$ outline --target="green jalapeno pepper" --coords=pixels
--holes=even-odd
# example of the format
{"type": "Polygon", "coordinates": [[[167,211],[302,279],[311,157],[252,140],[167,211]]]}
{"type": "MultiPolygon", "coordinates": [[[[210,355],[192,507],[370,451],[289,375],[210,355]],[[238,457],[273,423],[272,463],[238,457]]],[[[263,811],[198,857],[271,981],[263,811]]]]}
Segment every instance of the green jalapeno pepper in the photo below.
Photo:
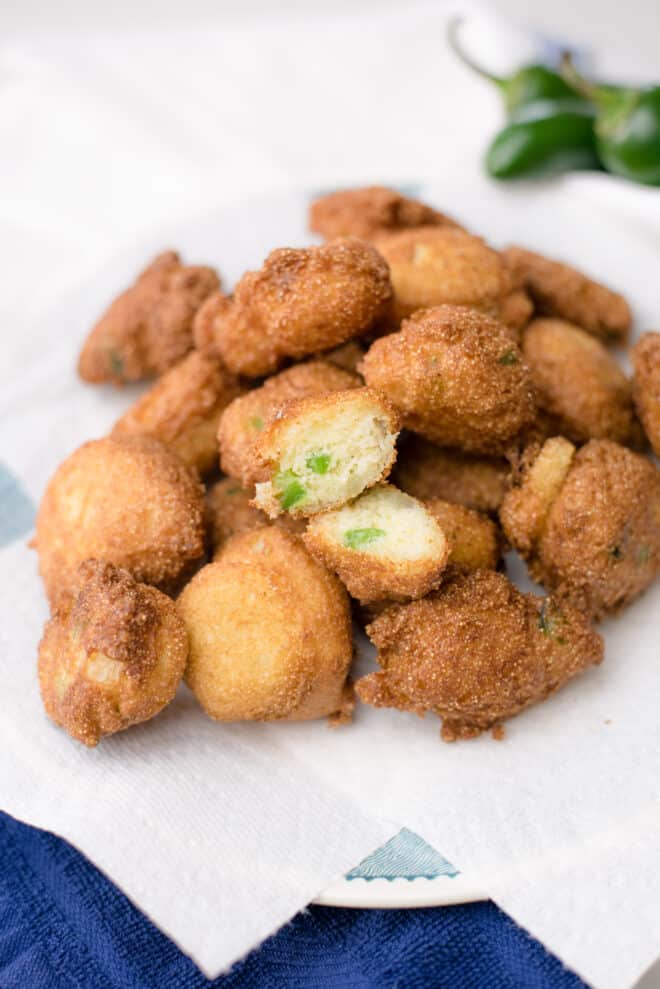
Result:
{"type": "Polygon", "coordinates": [[[660,90],[658,86],[638,89],[600,85],[585,80],[578,73],[568,55],[562,60],[562,71],[565,76],[584,97],[591,100],[596,107],[595,134],[597,152],[605,168],[612,173],[643,184],[660,185],[660,90]]]}
{"type": "Polygon", "coordinates": [[[572,169],[599,168],[599,161],[596,153],[593,129],[594,110],[590,103],[579,96],[575,88],[558,72],[539,64],[525,66],[508,77],[500,77],[488,72],[466,55],[458,43],[457,34],[460,18],[455,18],[449,24],[449,41],[459,58],[472,69],[497,86],[501,91],[509,119],[507,125],[494,138],[485,156],[486,169],[491,176],[501,179],[515,178],[530,174],[550,174],[572,169]]]}
{"type": "Polygon", "coordinates": [[[530,104],[513,114],[511,121],[496,136],[488,148],[485,159],[487,171],[495,178],[506,179],[535,174],[555,174],[561,171],[599,167],[593,128],[593,109],[579,99],[555,101],[545,100],[530,104]]]}
{"type": "Polygon", "coordinates": [[[461,17],[451,19],[448,29],[448,37],[451,47],[462,62],[475,72],[498,87],[501,91],[508,114],[512,114],[524,106],[543,100],[562,100],[576,98],[577,94],[574,88],[558,73],[541,64],[533,64],[521,68],[509,77],[501,77],[487,71],[466,54],[458,42],[458,29],[461,23],[461,17]]]}

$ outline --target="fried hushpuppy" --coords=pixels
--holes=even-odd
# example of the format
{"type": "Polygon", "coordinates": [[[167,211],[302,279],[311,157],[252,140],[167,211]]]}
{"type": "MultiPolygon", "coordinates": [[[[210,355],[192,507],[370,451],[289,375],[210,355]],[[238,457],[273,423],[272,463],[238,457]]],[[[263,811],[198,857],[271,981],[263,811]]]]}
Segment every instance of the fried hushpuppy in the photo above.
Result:
{"type": "Polygon", "coordinates": [[[356,340],[351,340],[346,343],[319,355],[319,359],[323,360],[339,367],[349,372],[357,374],[357,369],[366,352],[366,348],[361,343],[356,340]]]}
{"type": "Polygon", "coordinates": [[[339,345],[370,330],[388,311],[391,303],[392,289],[387,264],[371,244],[353,237],[310,248],[281,248],[270,253],[260,270],[246,272],[236,286],[233,299],[217,303],[213,325],[213,339],[220,357],[231,371],[249,377],[259,377],[276,371],[285,358],[301,358],[339,345]]]}
{"type": "Polygon", "coordinates": [[[390,485],[384,484],[372,488],[347,505],[312,517],[303,538],[306,546],[326,567],[337,574],[352,596],[363,604],[382,599],[401,600],[421,597],[439,585],[449,556],[449,544],[442,527],[422,503],[390,485]]]}
{"type": "Polygon", "coordinates": [[[220,449],[220,461],[223,472],[241,481],[242,485],[251,486],[257,479],[255,472],[255,444],[260,434],[285,403],[293,400],[361,386],[362,382],[359,377],[322,360],[315,360],[293,366],[266,380],[264,384],[235,399],[222,414],[218,431],[218,442],[220,449]]]}
{"type": "Polygon", "coordinates": [[[436,443],[472,452],[491,454],[502,453],[521,429],[533,420],[535,409],[529,372],[517,345],[504,325],[487,315],[463,306],[441,306],[418,312],[403,322],[400,331],[379,339],[372,344],[360,367],[367,384],[385,394],[401,413],[404,426],[436,443]]]}
{"type": "Polygon", "coordinates": [[[633,396],[636,409],[647,437],[656,455],[660,458],[660,332],[647,332],[641,336],[632,349],[632,357],[634,369],[633,386],[633,396]]]}
{"type": "Polygon", "coordinates": [[[219,279],[215,271],[208,267],[183,265],[177,252],[169,251],[158,256],[138,277],[133,285],[115,299],[87,337],[79,357],[78,372],[84,380],[95,383],[108,381],[120,385],[127,382],[159,375],[180,361],[193,346],[192,329],[195,314],[207,297],[219,288],[219,279]]]}
{"type": "Polygon", "coordinates": [[[461,451],[443,448],[415,434],[409,434],[400,446],[392,475],[393,483],[412,496],[424,501],[437,498],[490,514],[496,513],[508,488],[511,469],[506,459],[466,454],[461,451]]]}
{"type": "Polygon", "coordinates": [[[578,443],[594,438],[607,438],[618,442],[640,444],[641,432],[633,411],[632,386],[613,357],[598,339],[566,321],[550,318],[537,318],[530,323],[524,333],[522,347],[524,357],[530,369],[538,407],[552,422],[554,435],[562,435],[578,443]]]}
{"type": "Polygon", "coordinates": [[[511,274],[498,253],[487,245],[482,239],[457,228],[435,226],[390,233],[377,238],[376,246],[389,265],[394,294],[393,317],[397,322],[419,309],[428,308],[446,304],[469,306],[494,317],[510,319],[517,330],[530,313],[529,303],[523,313],[519,307],[525,292],[514,287],[511,274]],[[508,297],[515,291],[514,300],[508,297]]]}
{"type": "MultiPolygon", "coordinates": [[[[499,527],[485,515],[461,505],[434,498],[425,502],[425,507],[440,525],[448,542],[449,554],[446,566],[442,574],[442,582],[452,579],[458,574],[477,570],[497,570],[502,562],[503,538],[499,527]]],[[[391,599],[381,599],[366,603],[362,602],[357,610],[357,616],[363,626],[372,621],[395,602],[391,599]]]]}
{"type": "Polygon", "coordinates": [[[425,507],[438,522],[447,539],[449,548],[448,566],[453,571],[461,571],[497,569],[501,561],[502,549],[502,539],[498,527],[491,519],[473,509],[437,498],[433,498],[425,501],[425,507]]]}
{"type": "Polygon", "coordinates": [[[53,616],[46,624],[39,648],[38,670],[41,695],[48,716],[77,740],[88,746],[95,746],[103,737],[154,717],[172,700],[183,674],[188,654],[188,642],[185,627],[173,601],[155,588],[136,582],[127,571],[97,560],[88,560],[81,564],[76,574],[75,589],[62,595],[53,616]]]}
{"type": "MultiPolygon", "coordinates": [[[[212,549],[216,555],[229,538],[235,534],[269,524],[269,519],[265,514],[251,504],[253,492],[241,487],[240,483],[230,477],[221,479],[212,486],[207,494],[207,502],[212,549]]],[[[303,533],[306,523],[304,519],[295,519],[283,514],[272,522],[293,532],[303,533]]]]}
{"type": "Polygon", "coordinates": [[[327,240],[338,237],[353,236],[369,240],[383,233],[424,226],[457,226],[454,220],[420,201],[405,196],[393,189],[379,186],[337,190],[311,202],[309,213],[309,228],[327,240]]]}
{"type": "Polygon", "coordinates": [[[533,577],[563,597],[570,597],[596,618],[620,609],[641,593],[655,577],[660,566],[660,473],[648,459],[608,440],[591,440],[578,451],[565,439],[555,437],[545,443],[535,459],[530,457],[519,484],[505,496],[500,511],[500,518],[506,537],[526,560],[533,577]]]}
{"type": "Polygon", "coordinates": [[[346,680],[353,653],[349,599],[340,582],[311,557],[298,537],[273,525],[235,535],[225,544],[216,561],[204,567],[186,587],[178,601],[190,638],[190,657],[185,679],[208,714],[219,720],[306,720],[328,716],[337,721],[348,719],[352,710],[352,690],[346,680]]]}
{"type": "Polygon", "coordinates": [[[215,323],[217,318],[227,310],[232,298],[218,289],[207,296],[195,315],[192,330],[194,349],[205,355],[219,360],[220,356],[215,343],[215,323]]]}
{"type": "Polygon", "coordinates": [[[632,321],[631,311],[624,297],[568,265],[519,247],[512,246],[503,251],[504,260],[516,279],[523,283],[533,300],[538,314],[561,318],[572,323],[608,343],[625,341],[629,333],[632,321]]]}
{"type": "Polygon", "coordinates": [[[446,741],[473,737],[545,698],[582,671],[603,660],[603,641],[584,614],[567,604],[520,593],[503,575],[487,570],[457,577],[437,592],[415,602],[388,608],[366,628],[377,649],[382,670],[359,679],[355,690],[361,701],[379,707],[392,707],[422,715],[429,711],[442,717],[442,738],[446,741]]]}
{"type": "Polygon", "coordinates": [[[60,465],[51,479],[43,496],[36,521],[36,541],[41,575],[51,602],[63,591],[71,588],[79,564],[89,558],[100,559],[126,569],[135,579],[171,591],[204,553],[204,496],[202,486],[181,460],[159,441],[147,436],[115,436],[86,442],[60,465]]]}
{"type": "Polygon", "coordinates": [[[287,511],[293,516],[308,516],[340,506],[387,477],[395,459],[399,422],[395,409],[383,396],[368,388],[355,389],[296,400],[284,406],[276,418],[263,430],[256,444],[256,463],[262,479],[256,485],[254,504],[272,518],[287,511]]]}
{"type": "Polygon", "coordinates": [[[230,402],[242,393],[243,389],[238,379],[215,359],[194,351],[167,372],[118,420],[113,429],[113,435],[150,435],[161,441],[171,449],[190,467],[195,469],[202,476],[210,472],[217,465],[218,453],[217,431],[221,414],[230,402]]]}

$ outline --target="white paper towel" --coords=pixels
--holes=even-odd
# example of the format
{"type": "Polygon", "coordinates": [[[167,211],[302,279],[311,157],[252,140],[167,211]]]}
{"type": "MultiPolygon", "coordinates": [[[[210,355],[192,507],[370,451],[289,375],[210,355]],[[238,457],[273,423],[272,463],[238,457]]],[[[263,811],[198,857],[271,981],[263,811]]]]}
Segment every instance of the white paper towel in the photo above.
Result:
{"type": "MultiPolygon", "coordinates": [[[[85,852],[209,974],[219,971],[283,922],[332,880],[404,825],[415,830],[484,887],[511,915],[599,989],[627,989],[659,952],[657,922],[660,891],[660,794],[656,779],[660,740],[656,709],[660,686],[657,627],[658,589],[651,590],[619,620],[606,623],[607,660],[551,700],[510,722],[505,743],[486,738],[447,747],[438,740],[438,721],[360,707],[353,726],[330,733],[324,723],[292,725],[219,725],[206,720],[184,688],[172,707],[154,721],[85,751],[48,723],[40,707],[33,662],[45,610],[33,555],[20,540],[1,552],[3,715],[0,725],[2,804],[12,814],[65,836],[85,852]]],[[[56,463],[84,438],[103,433],[133,394],[81,385],[71,367],[80,336],[94,314],[139,259],[160,244],[175,243],[193,258],[218,262],[231,279],[276,243],[304,241],[305,195],[291,194],[225,210],[172,226],[118,257],[31,333],[32,355],[19,378],[7,371],[0,376],[0,451],[35,500],[56,463]]],[[[588,262],[590,269],[630,292],[641,325],[647,325],[655,309],[654,259],[643,226],[622,212],[615,223],[572,181],[509,191],[450,175],[438,186],[421,190],[441,207],[463,202],[459,217],[497,241],[520,240],[588,262]]]]}

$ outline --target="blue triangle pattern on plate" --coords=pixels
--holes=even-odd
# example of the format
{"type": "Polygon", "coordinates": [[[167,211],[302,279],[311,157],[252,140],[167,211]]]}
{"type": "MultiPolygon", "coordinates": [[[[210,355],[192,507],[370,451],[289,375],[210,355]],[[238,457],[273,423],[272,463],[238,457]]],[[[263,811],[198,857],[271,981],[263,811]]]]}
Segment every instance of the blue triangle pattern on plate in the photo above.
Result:
{"type": "Polygon", "coordinates": [[[432,879],[442,876],[452,878],[460,873],[452,864],[414,832],[404,828],[386,843],[368,856],[346,875],[346,879],[351,880],[360,878],[368,881],[377,878],[392,880],[396,878],[405,878],[411,881],[419,878],[432,879]]]}

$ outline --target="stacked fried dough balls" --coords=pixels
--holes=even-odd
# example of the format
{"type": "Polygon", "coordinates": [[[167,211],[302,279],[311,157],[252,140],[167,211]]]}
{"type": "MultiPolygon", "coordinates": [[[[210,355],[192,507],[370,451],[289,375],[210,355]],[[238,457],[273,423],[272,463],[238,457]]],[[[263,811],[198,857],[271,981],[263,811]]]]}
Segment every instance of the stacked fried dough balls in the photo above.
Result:
{"type": "Polygon", "coordinates": [[[646,442],[660,453],[660,334],[647,332],[632,348],[633,378],[628,378],[608,345],[627,341],[633,317],[624,297],[581,271],[518,246],[500,251],[434,207],[387,188],[373,186],[334,192],[310,204],[309,227],[325,241],[318,246],[277,248],[226,295],[213,268],[186,266],[171,250],[158,257],[108,309],[84,344],[78,368],[85,381],[120,383],[157,377],[105,435],[73,451],[51,478],[39,509],[36,540],[40,569],[53,612],[40,645],[39,676],[44,705],[52,720],[86,745],[156,715],[173,697],[182,676],[206,714],[218,721],[350,721],[355,702],[440,716],[445,741],[503,733],[502,723],[602,660],[605,646],[593,623],[627,606],[648,587],[660,568],[660,479],[646,442]],[[380,669],[351,683],[352,616],[366,626],[380,669]],[[503,553],[516,549],[548,596],[523,595],[507,578],[503,553]]]}

